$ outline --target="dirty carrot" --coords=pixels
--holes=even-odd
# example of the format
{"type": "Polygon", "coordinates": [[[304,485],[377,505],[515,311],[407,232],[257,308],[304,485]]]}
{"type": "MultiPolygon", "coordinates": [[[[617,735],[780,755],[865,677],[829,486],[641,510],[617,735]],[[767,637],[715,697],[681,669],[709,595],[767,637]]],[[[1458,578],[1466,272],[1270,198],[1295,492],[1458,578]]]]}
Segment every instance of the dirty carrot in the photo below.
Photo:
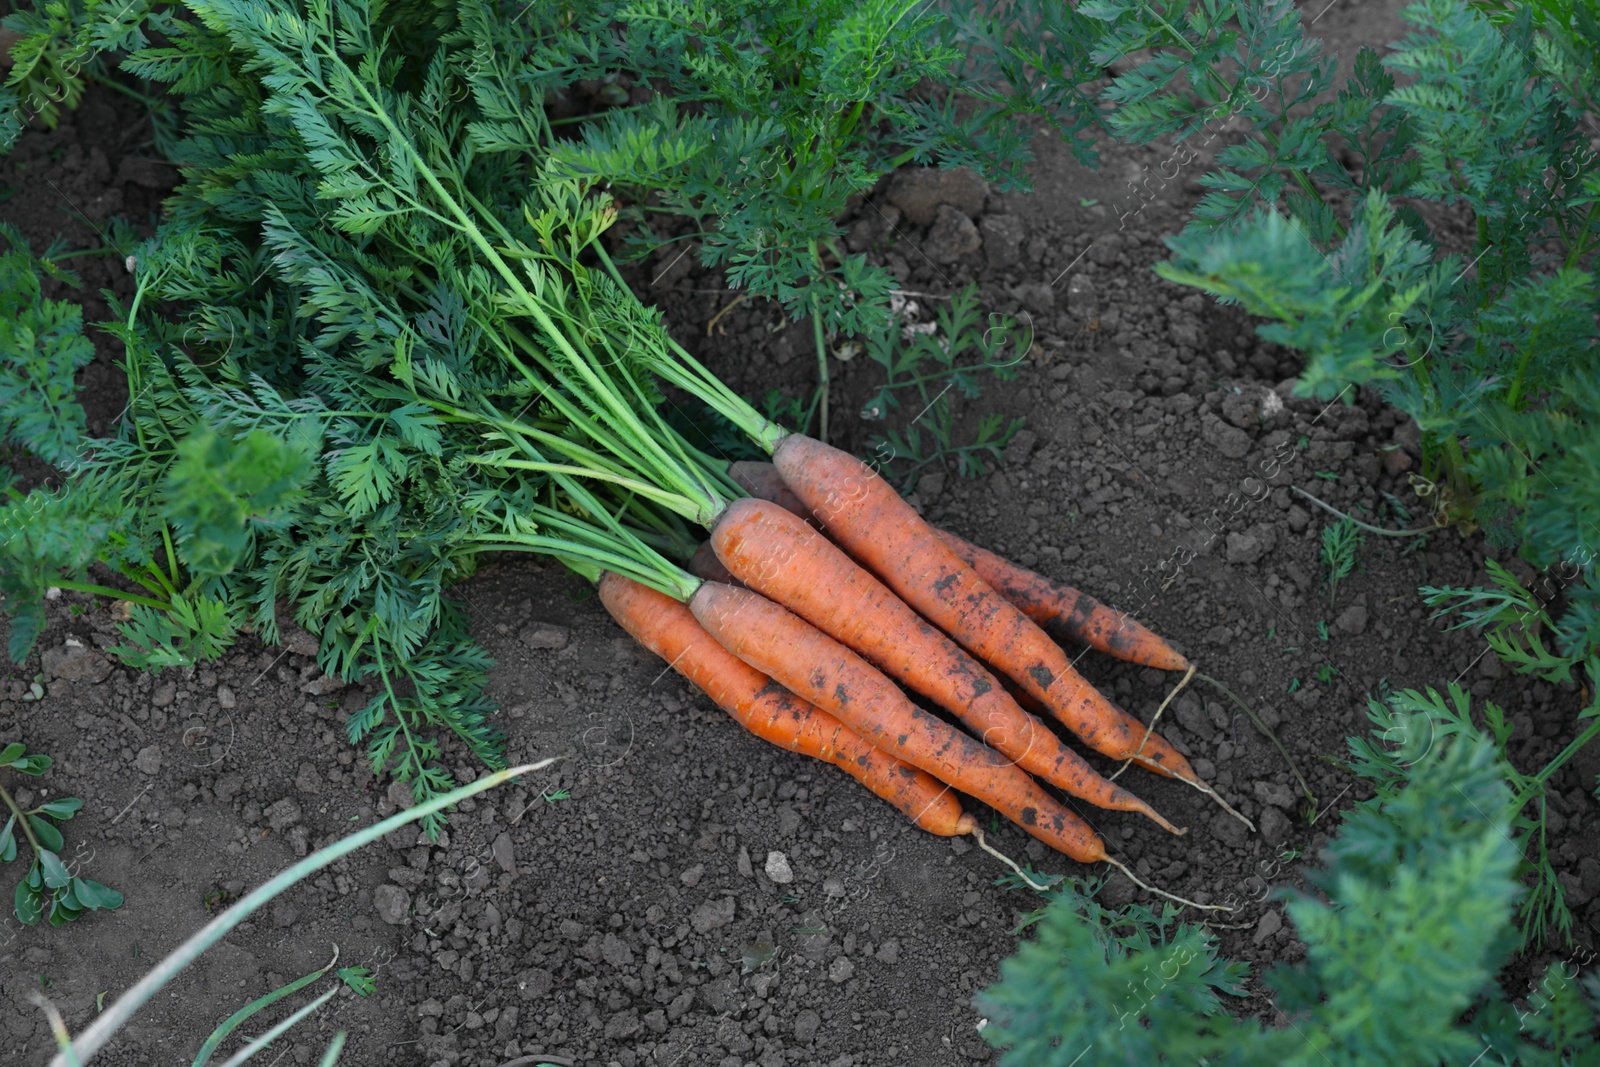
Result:
{"type": "Polygon", "coordinates": [[[1126,614],[1106,606],[1088,594],[1053,581],[944,530],[929,527],[952,551],[974,569],[976,574],[1041,627],[1056,626],[1061,634],[1122,660],[1162,670],[1188,670],[1189,661],[1158,636],[1126,614]]]}
{"type": "Polygon", "coordinates": [[[798,433],[784,436],[774,450],[774,464],[784,481],[848,552],[881,578],[911,606],[978,657],[1012,678],[1090,746],[1113,759],[1137,759],[1141,765],[1184,781],[1215,796],[1181,754],[1157,734],[1146,735],[1145,725],[1106,699],[1076,672],[1063,651],[1030,619],[1000,595],[944,543],[889,484],[856,457],[798,433]]]}
{"type": "Polygon", "coordinates": [[[990,672],[826,538],[789,511],[766,500],[747,498],[730,503],[714,526],[710,541],[721,563],[746,586],[788,608],[826,634],[867,659],[891,677],[954,714],[987,744],[1042,780],[1102,808],[1142,813],[1173,833],[1181,833],[1144,801],[1104,778],[1037,719],[1023,710],[990,672]]]}
{"type": "MultiPolygon", "coordinates": [[[[1051,580],[932,524],[928,527],[997,592],[1047,630],[1054,628],[1064,636],[1119,659],[1163,670],[1186,670],[1190,662],[1166,641],[1129,616],[1072,587],[1051,580]]],[[[822,527],[804,504],[785,483],[772,464],[741,460],[730,465],[728,475],[752,496],[776,503],[814,525],[822,527]]]]}
{"type": "Polygon", "coordinates": [[[1228,910],[1218,905],[1199,905],[1148,886],[1105,852],[1103,839],[1084,821],[1051,798],[1032,778],[1004,757],[916,706],[898,687],[865,660],[785,608],[752,591],[706,581],[689,598],[689,607],[706,631],[746,663],[857,730],[866,741],[987,804],[1044,843],[1082,863],[1105,862],[1124,873],[1139,886],[1183,903],[1212,910],[1228,910]]]}
{"type": "Polygon", "coordinates": [[[977,824],[963,811],[953,790],[924,772],[872,746],[836,718],[806,702],[731,654],[706,632],[683,603],[613,572],[605,572],[598,583],[599,599],[619,625],[702,691],[750,732],[775,745],[836,765],[899,809],[923,830],[946,837],[970,833],[977,824]]]}

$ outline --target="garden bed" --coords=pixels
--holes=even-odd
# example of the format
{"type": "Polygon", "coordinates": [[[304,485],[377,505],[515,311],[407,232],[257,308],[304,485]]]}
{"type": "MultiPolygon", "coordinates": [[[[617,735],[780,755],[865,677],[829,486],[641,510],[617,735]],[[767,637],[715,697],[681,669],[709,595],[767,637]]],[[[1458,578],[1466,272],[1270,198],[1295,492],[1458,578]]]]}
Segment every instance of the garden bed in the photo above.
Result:
{"type": "MultiPolygon", "coordinates": [[[[339,955],[378,972],[373,997],[344,996],[280,1048],[295,1064],[310,1064],[334,1028],[352,1031],[345,1064],[530,1063],[880,1066],[989,1060],[970,998],[994,980],[1036,895],[993,886],[1001,868],[964,842],[927,836],[837,772],[757,741],[622,634],[577,578],[520,557],[503,561],[461,587],[476,637],[498,660],[490,682],[513,761],[562,756],[553,768],[461,808],[436,844],[406,830],[297,887],[217,948],[136,1021],[99,1062],[128,1065],[182,1060],[236,1006],[339,955]]],[[[1037,334],[1016,381],[957,407],[968,420],[989,409],[1027,419],[996,468],[978,480],[924,476],[914,498],[929,519],[1133,613],[1238,692],[1273,730],[1317,801],[1311,814],[1279,749],[1217,693],[1195,685],[1163,717],[1163,731],[1261,832],[1251,836],[1194,790],[1134,772],[1135,789],[1191,834],[1167,838],[1145,821],[1092,809],[1082,812],[1139,871],[1175,893],[1236,906],[1215,925],[1223,954],[1261,968],[1304,954],[1267,888],[1288,884],[1365,787],[1341,767],[1347,736],[1365,732],[1367,693],[1459,681],[1509,713],[1518,765],[1540,767],[1572,734],[1578,691],[1512,677],[1470,632],[1441,632],[1416,597],[1416,586],[1483,582],[1481,540],[1441,531],[1426,540],[1369,537],[1331,605],[1318,555],[1327,516],[1289,487],[1395,526],[1385,493],[1422,514],[1408,477],[1418,456],[1414,431],[1371,395],[1333,406],[1289,397],[1296,358],[1258,342],[1245,318],[1150,272],[1194,196],[1198,162],[1131,218],[1122,176],[1160,161],[1160,151],[1111,146],[1097,175],[1042,145],[1034,195],[991,193],[967,183],[894,178],[848,220],[854,244],[891,267],[925,312],[970,281],[989,310],[1029,316],[1037,334]]],[[[230,899],[317,846],[393,811],[409,794],[372,779],[341,723],[366,697],[319,674],[308,634],[268,648],[246,639],[220,662],[187,674],[137,675],[105,657],[115,626],[106,603],[68,594],[56,600],[34,654],[0,686],[0,733],[57,758],[50,774],[27,785],[87,801],[65,832],[75,862],[128,897],[125,907],[57,929],[22,927],[8,914],[0,957],[0,1064],[43,1064],[53,1044],[32,994],[50,997],[74,1030],[230,899]],[[38,673],[45,696],[23,700],[38,673]]],[[[0,166],[1,215],[40,243],[59,233],[90,248],[110,215],[145,222],[177,174],[141,156],[137,109],[100,88],[53,133],[32,132],[0,166]]],[[[735,389],[804,396],[815,372],[810,329],[759,305],[723,310],[734,295],[688,256],[636,271],[637,291],[664,309],[674,334],[735,389]]],[[[1597,758],[1586,752],[1554,778],[1552,846],[1585,945],[1600,917],[1600,847],[1584,832],[1597,758]]],[[[1173,679],[1087,653],[1078,665],[1098,687],[1147,720],[1173,679]]],[[[857,417],[878,369],[861,357],[835,366],[834,441],[860,450],[874,425],[857,417]]],[[[83,381],[92,430],[103,433],[124,403],[115,345],[102,337],[83,381]]],[[[990,839],[1045,870],[1085,874],[1002,823],[990,839]]],[[[78,260],[88,291],[131,292],[120,263],[78,260]]],[[[1335,12],[1329,49],[1351,53],[1362,12],[1335,12]]],[[[1548,956],[1519,960],[1506,981],[1515,992],[1548,956]]],[[[1238,1013],[1273,1012],[1254,977],[1238,1013]]],[[[1133,887],[1112,881],[1103,897],[1126,902],[1133,887]]],[[[448,757],[464,780],[476,770],[458,750],[448,757]]],[[[105,319],[106,305],[89,295],[87,318],[105,319]]]]}

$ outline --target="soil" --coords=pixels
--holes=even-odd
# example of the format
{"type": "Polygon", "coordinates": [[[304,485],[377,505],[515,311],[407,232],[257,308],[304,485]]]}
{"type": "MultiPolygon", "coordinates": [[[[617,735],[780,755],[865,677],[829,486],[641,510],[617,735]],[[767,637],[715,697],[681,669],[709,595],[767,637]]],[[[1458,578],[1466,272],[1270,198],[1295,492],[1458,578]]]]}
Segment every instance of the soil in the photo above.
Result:
{"type": "MultiPolygon", "coordinates": [[[[236,1007],[338,956],[378,972],[373,996],[342,995],[262,1062],[311,1063],[336,1029],[349,1030],[348,1065],[525,1064],[887,1067],[991,1060],[971,997],[994,980],[1036,895],[996,887],[999,865],[964,842],[928,836],[840,773],[757,741],[621,633],[577,578],[519,557],[496,564],[459,590],[496,665],[491,687],[514,761],[562,756],[553,768],[462,806],[436,843],[408,830],[344,859],[245,924],[149,1005],[98,1062],[121,1065],[177,1062],[236,1007]]],[[[1440,631],[1414,593],[1416,586],[1482,582],[1486,547],[1477,537],[1369,538],[1331,605],[1317,555],[1325,516],[1288,487],[1393,523],[1386,494],[1423,513],[1408,477],[1417,460],[1415,431],[1373,395],[1330,406],[1289,396],[1296,360],[1257,341],[1246,319],[1150,272],[1196,195],[1197,160],[1141,209],[1124,182],[1165,150],[1107,146],[1101,172],[1087,172],[1041,142],[1034,194],[991,192],[964,216],[992,244],[937,264],[924,253],[952,237],[906,222],[887,232],[888,188],[853,210],[854,238],[930,308],[970,281],[992,311],[1032,316],[1037,342],[1014,382],[957,405],[965,427],[986,410],[1024,416],[1026,425],[984,477],[924,476],[914,497],[929,519],[1135,614],[1247,699],[1278,737],[1317,800],[1310,811],[1275,745],[1215,692],[1196,685],[1177,700],[1160,728],[1261,832],[1250,835],[1197,792],[1146,774],[1125,781],[1191,834],[1173,839],[1137,817],[1082,811],[1143,876],[1175,892],[1238,909],[1215,927],[1224,955],[1252,962],[1251,996],[1229,1006],[1272,1019],[1259,972],[1305,954],[1268,888],[1298,883],[1301,850],[1313,855],[1364,789],[1342,766],[1346,736],[1367,732],[1367,693],[1459,682],[1505,708],[1517,728],[1510,755],[1525,769],[1543,765],[1572,734],[1578,692],[1511,676],[1472,634],[1440,631]]],[[[50,998],[74,1031],[227,902],[316,847],[394,811],[407,795],[373,779],[341,728],[365,694],[321,677],[302,634],[269,648],[245,639],[221,661],[196,671],[141,676],[106,656],[116,625],[106,604],[67,593],[55,601],[35,654],[0,683],[0,735],[56,757],[48,775],[19,783],[34,796],[82,796],[85,810],[64,828],[75,865],[127,895],[126,906],[58,929],[21,927],[8,912],[0,945],[0,1065],[45,1063],[53,1043],[34,994],[50,998]]],[[[176,174],[149,157],[134,105],[97,87],[56,132],[30,132],[0,167],[0,215],[41,244],[60,232],[75,249],[93,247],[112,214],[146,225],[176,174]]],[[[639,272],[639,291],[664,307],[675,334],[746,394],[808,395],[815,371],[810,329],[765,306],[739,306],[705,329],[733,296],[690,258],[639,272]]],[[[1593,817],[1595,757],[1586,753],[1553,780],[1551,840],[1585,946],[1600,921],[1600,843],[1578,828],[1593,817]]],[[[1127,708],[1148,720],[1174,679],[1086,653],[1079,669],[1127,708]]],[[[835,442],[859,448],[877,426],[855,416],[879,381],[868,359],[834,363],[835,442]]],[[[103,338],[82,383],[95,431],[105,432],[121,409],[115,346],[103,338]]],[[[1392,12],[1349,2],[1317,26],[1351,56],[1355,39],[1394,40],[1392,12]]],[[[1045,870],[1090,875],[1001,823],[992,842],[1045,870]]],[[[130,292],[121,263],[89,256],[75,261],[89,292],[130,292]]],[[[1528,957],[1507,972],[1513,995],[1547,957],[1528,957]]],[[[1119,878],[1101,891],[1114,904],[1136,896],[1119,878]]],[[[463,780],[479,773],[458,750],[446,758],[463,780]]],[[[87,295],[87,319],[107,318],[104,302],[87,295]]]]}

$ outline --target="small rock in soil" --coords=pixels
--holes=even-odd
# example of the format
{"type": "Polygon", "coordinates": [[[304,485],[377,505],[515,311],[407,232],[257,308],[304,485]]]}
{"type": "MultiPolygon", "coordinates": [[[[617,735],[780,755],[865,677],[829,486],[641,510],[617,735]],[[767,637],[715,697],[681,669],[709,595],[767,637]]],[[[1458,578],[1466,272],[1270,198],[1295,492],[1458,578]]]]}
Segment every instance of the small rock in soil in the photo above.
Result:
{"type": "Polygon", "coordinates": [[[299,765],[295,782],[297,790],[308,795],[315,795],[321,792],[322,784],[317,768],[308,761],[299,765]]]}
{"type": "Polygon", "coordinates": [[[1280,846],[1284,843],[1290,830],[1290,824],[1286,815],[1274,807],[1265,807],[1258,820],[1258,829],[1263,840],[1268,844],[1275,847],[1280,846]]]}
{"type": "Polygon", "coordinates": [[[1239,428],[1229,425],[1217,416],[1208,414],[1202,422],[1202,437],[1206,442],[1214,447],[1226,457],[1234,459],[1242,458],[1249,452],[1251,440],[1249,434],[1239,428]]]}
{"type": "Polygon", "coordinates": [[[547,995],[554,986],[554,975],[547,969],[534,967],[521,972],[517,977],[518,996],[524,1001],[537,1000],[547,995]]]}
{"type": "Polygon", "coordinates": [[[491,846],[491,854],[497,865],[506,873],[515,874],[516,870],[513,841],[509,833],[503,831],[495,839],[491,846]]]}
{"type": "Polygon", "coordinates": [[[523,645],[531,649],[558,650],[565,648],[569,642],[570,632],[566,627],[544,622],[534,622],[523,628],[519,636],[523,645]]]}
{"type": "Polygon", "coordinates": [[[809,1009],[803,1009],[796,1015],[794,1023],[794,1036],[797,1042],[808,1045],[814,1038],[821,1024],[821,1017],[816,1011],[809,1009]]]}
{"type": "Polygon", "coordinates": [[[314,696],[325,696],[342,690],[346,684],[343,680],[337,677],[325,674],[300,686],[302,692],[314,696]]]}
{"type": "Polygon", "coordinates": [[[142,748],[137,754],[134,763],[137,769],[148,775],[155,775],[160,772],[162,761],[162,755],[158,746],[153,745],[142,748]]]}
{"type": "Polygon", "coordinates": [[[631,948],[613,932],[608,931],[602,942],[601,949],[602,958],[613,966],[620,968],[630,966],[633,962],[634,957],[631,948]]]}
{"type": "Polygon", "coordinates": [[[987,215],[979,223],[983,247],[988,266],[992,269],[1003,269],[1016,265],[1020,258],[1020,247],[1025,234],[1023,223],[1012,215],[987,215]]]}
{"type": "Polygon", "coordinates": [[[1230,532],[1227,536],[1226,558],[1229,563],[1250,565],[1258,561],[1265,551],[1265,547],[1256,535],[1239,532],[1230,532]]]}
{"type": "Polygon", "coordinates": [[[879,962],[890,965],[898,964],[900,953],[900,944],[898,940],[890,938],[878,947],[874,955],[879,962]]]}
{"type": "Polygon", "coordinates": [[[1012,291],[1012,296],[1028,310],[1039,316],[1048,315],[1054,311],[1055,297],[1053,289],[1047,284],[1042,282],[1030,282],[1017,285],[1012,291]]]}
{"type": "Polygon", "coordinates": [[[732,922],[735,916],[735,900],[731,897],[721,897],[703,903],[694,909],[690,917],[691,926],[697,933],[704,934],[732,922]]]}
{"type": "Polygon", "coordinates": [[[236,697],[232,689],[226,685],[222,685],[217,688],[216,693],[219,707],[223,709],[232,709],[236,707],[237,701],[236,697]]]}
{"type": "Polygon", "coordinates": [[[770,851],[767,857],[764,869],[768,877],[776,884],[788,884],[794,882],[794,874],[786,855],[780,851],[770,851]]]}
{"type": "Polygon", "coordinates": [[[902,211],[908,220],[920,227],[935,222],[938,206],[948,206],[968,216],[976,216],[981,213],[988,191],[987,183],[973,170],[966,168],[911,167],[900,170],[893,179],[886,200],[902,211]]]}
{"type": "Polygon", "coordinates": [[[1280,912],[1273,910],[1262,915],[1252,939],[1255,944],[1260,945],[1283,928],[1283,920],[1280,912]]]}
{"type": "Polygon", "coordinates": [[[1246,842],[1249,832],[1242,822],[1225,812],[1220,812],[1212,818],[1211,827],[1213,835],[1231,848],[1243,846],[1246,842]]]}
{"type": "Polygon", "coordinates": [[[1120,908],[1132,902],[1136,895],[1136,886],[1125,876],[1118,873],[1111,875],[1101,889],[1098,895],[1101,904],[1108,908],[1120,908]]]}
{"type": "Polygon", "coordinates": [[[979,250],[982,245],[982,239],[976,226],[969,217],[956,209],[945,205],[939,205],[936,221],[930,230],[924,245],[924,251],[934,263],[954,263],[963,256],[979,250]]]}
{"type": "Polygon", "coordinates": [[[95,684],[102,682],[112,672],[112,665],[104,656],[73,638],[69,638],[61,647],[44,651],[40,656],[41,669],[47,679],[58,679],[73,682],[85,681],[95,684]]]}
{"type": "Polygon", "coordinates": [[[1037,443],[1037,435],[1032,431],[1024,429],[1018,432],[1008,444],[1003,454],[1005,462],[1009,465],[1021,465],[1026,463],[1037,443]]]}
{"type": "Polygon", "coordinates": [[[1294,806],[1294,794],[1286,784],[1263,780],[1254,783],[1254,791],[1256,796],[1266,804],[1287,811],[1292,810],[1294,806]]]}
{"type": "Polygon", "coordinates": [[[840,956],[831,962],[828,969],[828,977],[831,982],[842,983],[853,977],[855,968],[853,962],[847,957],[840,956]]]}
{"type": "Polygon", "coordinates": [[[696,863],[682,872],[679,877],[680,882],[687,887],[692,887],[698,884],[704,875],[705,868],[703,863],[696,863]]]}
{"type": "Polygon", "coordinates": [[[373,892],[374,907],[380,919],[390,925],[400,925],[405,922],[409,914],[411,899],[409,893],[404,889],[396,885],[386,883],[377,887],[373,892]]]}
{"type": "Polygon", "coordinates": [[[748,850],[745,846],[740,846],[736,862],[738,873],[743,877],[748,878],[753,877],[753,865],[748,850]]]}
{"type": "Polygon", "coordinates": [[[1343,632],[1353,635],[1359,635],[1365,631],[1369,617],[1367,609],[1360,605],[1352,605],[1341,612],[1336,621],[1336,626],[1343,632]]]}
{"type": "Polygon", "coordinates": [[[293,800],[286,797],[277,801],[267,808],[266,814],[269,825],[273,831],[280,833],[301,821],[303,812],[299,805],[293,800]]]}
{"type": "Polygon", "coordinates": [[[176,699],[176,687],[174,683],[167,683],[156,688],[151,698],[151,705],[158,708],[170,706],[176,699]]]}
{"type": "Polygon", "coordinates": [[[290,653],[315,658],[319,649],[319,638],[291,620],[280,622],[280,645],[290,653]]]}

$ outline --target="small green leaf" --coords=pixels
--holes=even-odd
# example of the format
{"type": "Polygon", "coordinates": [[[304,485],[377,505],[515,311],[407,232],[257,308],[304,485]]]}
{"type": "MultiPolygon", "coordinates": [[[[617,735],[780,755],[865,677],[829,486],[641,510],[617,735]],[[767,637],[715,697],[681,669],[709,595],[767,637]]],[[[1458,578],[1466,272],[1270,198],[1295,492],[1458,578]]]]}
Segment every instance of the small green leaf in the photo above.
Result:
{"type": "Polygon", "coordinates": [[[375,990],[375,981],[371,971],[363,966],[354,966],[339,969],[335,974],[353,991],[360,996],[367,996],[375,990]]]}
{"type": "Polygon", "coordinates": [[[43,818],[36,815],[28,815],[27,820],[29,826],[44,848],[54,853],[60,852],[64,847],[64,838],[54,824],[43,818]]]}
{"type": "Polygon", "coordinates": [[[53,889],[68,885],[72,877],[56,852],[47,849],[39,854],[39,864],[46,885],[53,889]]]}
{"type": "Polygon", "coordinates": [[[78,901],[87,909],[116,909],[124,904],[125,898],[122,893],[95,881],[81,877],[73,879],[73,888],[78,901]]]}
{"type": "Polygon", "coordinates": [[[72,818],[74,814],[83,808],[85,802],[80,798],[61,798],[45,803],[35,810],[40,814],[47,815],[59,821],[64,821],[72,818]]]}
{"type": "Polygon", "coordinates": [[[0,862],[11,862],[17,856],[17,849],[14,830],[15,815],[8,818],[4,826],[0,831],[0,862]]]}
{"type": "Polygon", "coordinates": [[[19,742],[12,742],[6,746],[4,750],[0,750],[0,767],[8,767],[17,761],[25,752],[25,746],[19,742]]]}
{"type": "Polygon", "coordinates": [[[14,894],[14,903],[15,913],[20,921],[29,925],[37,924],[42,914],[42,896],[25,879],[17,884],[14,894]]]}

